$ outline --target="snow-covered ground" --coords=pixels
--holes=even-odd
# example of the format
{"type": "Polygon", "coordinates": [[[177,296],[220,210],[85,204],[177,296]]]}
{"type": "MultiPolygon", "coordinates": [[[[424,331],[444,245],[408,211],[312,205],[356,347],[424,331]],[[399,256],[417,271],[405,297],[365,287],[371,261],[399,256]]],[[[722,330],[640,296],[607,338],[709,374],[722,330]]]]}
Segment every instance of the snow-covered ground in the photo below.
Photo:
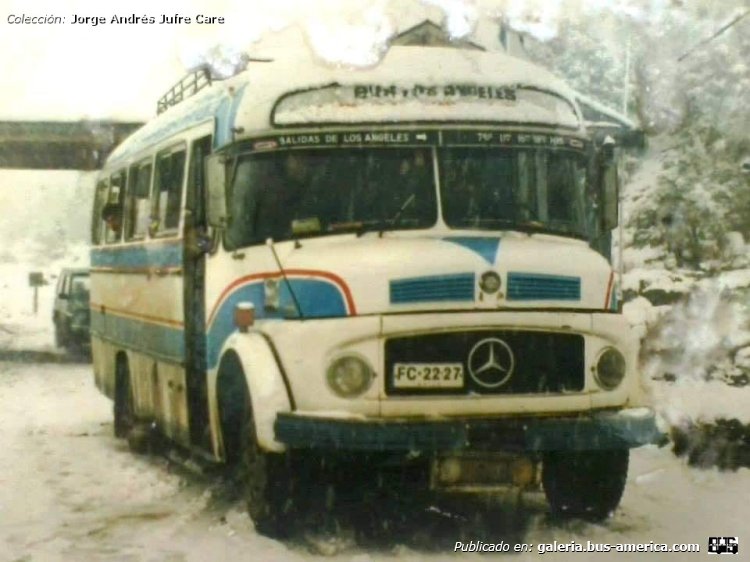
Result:
{"type": "MultiPolygon", "coordinates": [[[[521,561],[538,558],[538,544],[561,543],[698,543],[705,556],[708,535],[740,536],[750,513],[742,498],[750,494],[750,470],[723,471],[690,467],[685,458],[674,457],[671,446],[642,448],[632,453],[629,480],[620,510],[604,524],[570,523],[557,525],[548,520],[543,493],[525,494],[521,508],[507,498],[488,511],[483,501],[413,506],[394,520],[399,528],[362,540],[363,531],[348,518],[351,510],[305,521],[305,529],[280,542],[258,535],[238,502],[229,500],[217,480],[194,476],[160,457],[138,457],[112,436],[111,403],[94,389],[90,366],[30,363],[0,363],[0,520],[0,561],[137,560],[306,560],[328,558],[366,562],[371,560],[480,559],[478,554],[452,553],[456,540],[534,544],[533,553],[507,555],[521,561]]],[[[750,270],[729,271],[714,279],[666,271],[658,262],[646,264],[648,252],[629,256],[631,269],[625,279],[626,290],[654,289],[697,297],[680,305],[654,306],[642,296],[625,306],[628,317],[646,339],[644,383],[649,387],[665,427],[685,429],[727,418],[750,424],[750,387],[735,388],[717,380],[705,380],[706,369],[746,339],[748,308],[730,297],[750,285],[750,270]],[[664,374],[680,374],[687,364],[691,375],[672,382],[663,380],[664,374]]],[[[64,266],[85,264],[85,245],[73,241],[63,256],[35,262],[27,259],[34,247],[18,243],[0,266],[0,350],[63,353],[54,347],[51,314],[57,272],[64,266]],[[41,271],[49,283],[39,289],[38,313],[32,313],[33,290],[27,286],[30,271],[41,271]]],[[[610,554],[622,560],[685,558],[679,554],[610,554]]],[[[552,559],[599,559],[606,554],[553,554],[552,559]]]]}
{"type": "Polygon", "coordinates": [[[488,514],[481,523],[473,517],[474,507],[470,502],[448,510],[430,504],[416,510],[412,518],[391,536],[380,532],[377,544],[356,541],[357,526],[343,522],[333,538],[323,525],[312,524],[307,531],[280,542],[258,535],[239,503],[225,500],[214,480],[193,476],[161,458],[137,456],[129,452],[125,443],[112,437],[111,403],[94,388],[89,365],[65,365],[0,363],[0,561],[181,561],[302,560],[333,559],[359,562],[396,560],[403,561],[456,559],[483,560],[489,555],[453,553],[455,540],[533,544],[533,553],[496,555],[522,561],[538,559],[538,543],[656,543],[698,543],[702,554],[546,554],[554,560],[597,560],[608,555],[619,560],[700,559],[705,556],[708,535],[742,536],[749,513],[745,499],[750,493],[750,469],[727,472],[693,469],[666,448],[646,447],[633,451],[627,488],[620,509],[605,524],[570,523],[557,525],[547,520],[544,500],[540,492],[525,495],[522,507],[505,500],[512,524],[488,514]]]}
{"type": "Polygon", "coordinates": [[[60,350],[55,349],[52,315],[55,288],[60,270],[67,265],[77,265],[69,260],[60,260],[45,266],[41,266],[0,263],[0,352],[7,350],[18,351],[30,351],[52,353],[60,350]],[[37,311],[34,313],[34,289],[29,286],[29,276],[30,272],[42,272],[48,285],[37,288],[37,311]]]}
{"type": "MultiPolygon", "coordinates": [[[[190,475],[160,457],[138,457],[112,437],[111,403],[95,390],[87,364],[0,363],[0,562],[92,560],[132,561],[249,560],[306,560],[328,558],[366,562],[371,560],[480,559],[480,554],[452,554],[454,541],[546,543],[699,543],[703,554],[609,554],[619,560],[704,559],[708,535],[739,536],[746,552],[750,470],[697,469],[672,453],[671,446],[642,448],[633,452],[628,485],[620,508],[606,524],[552,524],[547,518],[542,493],[526,494],[521,508],[508,501],[476,518],[477,504],[426,505],[404,513],[393,533],[379,533],[376,543],[354,539],[360,532],[344,511],[332,533],[328,518],[311,519],[307,529],[280,543],[258,535],[239,504],[230,500],[215,480],[190,475]]],[[[71,27],[75,40],[61,42],[59,33],[49,36],[49,45],[20,27],[6,39],[15,45],[8,62],[27,73],[6,72],[16,83],[4,89],[17,99],[5,109],[10,118],[150,115],[164,69],[213,62],[242,37],[244,42],[298,21],[305,33],[290,27],[282,38],[256,44],[260,58],[283,52],[290,35],[312,46],[318,57],[332,64],[369,65],[382,55],[392,19],[407,27],[422,20],[426,5],[456,38],[477,27],[473,40],[481,39],[480,13],[491,18],[488,39],[497,40],[494,3],[423,0],[415,4],[360,1],[347,4],[275,1],[237,11],[221,32],[224,42],[210,49],[196,36],[180,41],[159,31],[134,47],[117,34],[109,39],[129,49],[99,49],[90,79],[113,92],[101,72],[123,73],[123,63],[138,69],[135,86],[104,96],[79,72],[73,87],[61,87],[52,101],[47,87],[28,87],[59,73],[71,76],[67,62],[80,60],[92,68],[91,58],[69,55],[91,50],[91,42],[71,27]],[[149,47],[155,40],[159,47],[160,57],[149,47]],[[33,49],[18,40],[31,38],[33,49]]],[[[626,313],[644,340],[644,379],[666,428],[678,429],[704,443],[723,422],[750,425],[750,387],[729,386],[721,378],[750,372],[750,302],[736,299],[741,291],[750,296],[750,268],[716,274],[716,269],[678,271],[674,256],[658,245],[636,247],[633,227],[626,226],[622,265],[626,274],[621,288],[632,296],[641,295],[626,305],[626,313]]],[[[56,275],[63,266],[85,265],[93,181],[93,173],[1,170],[0,204],[5,211],[0,227],[0,360],[30,350],[37,358],[63,355],[53,344],[51,313],[56,275]],[[28,273],[40,270],[50,283],[39,289],[38,311],[33,313],[28,273]]],[[[653,2],[650,11],[626,1],[617,10],[654,32],[633,36],[634,56],[639,42],[646,51],[633,66],[648,71],[638,79],[651,95],[640,98],[649,124],[673,122],[682,112],[680,94],[717,119],[709,132],[734,130],[746,138],[740,93],[748,90],[746,57],[739,25],[680,66],[673,62],[730,16],[697,6],[668,18],[666,2],[653,2]]],[[[738,183],[728,181],[744,154],[733,154],[729,136],[684,154],[674,149],[696,139],[668,134],[650,139],[651,147],[624,189],[623,224],[654,205],[660,175],[678,170],[689,174],[693,160],[697,169],[722,173],[685,175],[685,188],[702,204],[712,190],[733,185],[727,209],[740,208],[738,183]]],[[[533,3],[504,2],[504,19],[546,41],[562,30],[563,5],[539,11],[533,3]]],[[[594,87],[608,82],[607,72],[588,72],[593,67],[613,68],[611,55],[600,62],[559,60],[573,78],[591,75],[594,87]]],[[[596,23],[588,31],[599,55],[613,49],[619,65],[624,42],[597,42],[597,33],[613,34],[616,26],[596,23]]],[[[748,247],[742,239],[733,244],[731,267],[747,267],[748,247]]],[[[604,554],[547,554],[554,559],[601,559],[604,554]]],[[[521,562],[539,557],[536,547],[528,554],[508,555],[521,562]]],[[[614,72],[614,97],[620,98],[620,72],[614,72]]],[[[632,25],[623,25],[630,55],[632,25]]],[[[668,217],[658,213],[644,231],[668,217]]],[[[590,3],[592,7],[619,4],[606,1],[590,3]]]]}
{"type": "Polygon", "coordinates": [[[2,169],[0,173],[0,207],[6,210],[0,223],[0,238],[3,242],[0,252],[0,350],[31,350],[45,352],[54,352],[52,309],[57,276],[63,267],[86,267],[88,263],[88,240],[92,198],[95,173],[71,171],[10,170],[2,169]],[[43,273],[47,285],[38,288],[38,306],[36,314],[33,309],[34,291],[29,285],[29,274],[33,272],[43,273]]]}

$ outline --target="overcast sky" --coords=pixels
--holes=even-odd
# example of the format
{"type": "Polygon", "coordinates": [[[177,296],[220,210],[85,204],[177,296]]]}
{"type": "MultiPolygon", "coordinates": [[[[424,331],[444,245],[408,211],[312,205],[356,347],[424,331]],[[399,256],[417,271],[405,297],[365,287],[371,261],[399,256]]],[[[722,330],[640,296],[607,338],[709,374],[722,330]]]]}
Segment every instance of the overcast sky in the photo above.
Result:
{"type": "Polygon", "coordinates": [[[158,1],[131,0],[118,2],[81,0],[37,1],[0,0],[0,70],[0,119],[73,119],[85,117],[108,117],[143,120],[153,113],[156,100],[182,73],[191,47],[233,40],[243,27],[252,33],[255,23],[247,14],[248,8],[240,9],[223,0],[201,1],[158,1]],[[163,13],[195,16],[199,13],[224,16],[227,21],[226,25],[111,25],[108,20],[114,15],[158,15],[163,13]],[[10,25],[6,19],[12,14],[42,15],[53,14],[66,18],[64,25],[10,25]],[[109,23],[97,27],[71,24],[74,13],[83,16],[105,16],[109,23]]]}
{"type": "MultiPolygon", "coordinates": [[[[333,53],[335,43],[344,51],[368,48],[364,44],[384,40],[391,31],[392,18],[383,16],[394,11],[389,0],[315,0],[207,0],[158,1],[150,0],[104,1],[74,0],[40,1],[0,0],[0,119],[49,119],[110,118],[143,120],[153,115],[156,101],[160,95],[182,76],[186,68],[220,46],[222,53],[252,49],[277,55],[279,49],[273,40],[281,29],[290,50],[306,48],[306,38],[312,35],[323,53],[333,53]],[[224,25],[112,25],[109,21],[113,15],[128,16],[135,14],[155,16],[179,14],[193,18],[198,14],[225,17],[224,25]],[[31,16],[54,15],[64,17],[66,23],[59,25],[14,25],[8,23],[8,16],[25,14],[31,16]],[[108,24],[96,26],[71,24],[74,16],[105,16],[108,24]]],[[[406,0],[407,14],[415,17],[424,10],[422,2],[406,0]]],[[[366,52],[359,55],[366,62],[366,52]]]]}
{"type": "MultiPolygon", "coordinates": [[[[611,10],[635,18],[649,18],[679,0],[116,0],[0,0],[0,120],[70,120],[88,118],[145,120],[154,115],[156,100],[193,65],[208,58],[214,61],[244,51],[259,56],[279,56],[312,46],[316,56],[329,64],[368,65],[376,63],[389,36],[428,17],[443,24],[455,37],[474,31],[477,20],[496,21],[501,15],[515,27],[544,40],[554,37],[560,17],[575,17],[576,10],[611,10]],[[113,16],[149,15],[158,18],[163,14],[195,17],[199,14],[225,17],[224,25],[120,25],[109,23],[113,16]],[[10,16],[54,16],[65,18],[64,25],[20,25],[8,23],[10,16]],[[104,16],[108,22],[103,25],[72,24],[73,17],[104,16]]],[[[728,0],[729,4],[742,4],[741,0],[728,0]]]]}

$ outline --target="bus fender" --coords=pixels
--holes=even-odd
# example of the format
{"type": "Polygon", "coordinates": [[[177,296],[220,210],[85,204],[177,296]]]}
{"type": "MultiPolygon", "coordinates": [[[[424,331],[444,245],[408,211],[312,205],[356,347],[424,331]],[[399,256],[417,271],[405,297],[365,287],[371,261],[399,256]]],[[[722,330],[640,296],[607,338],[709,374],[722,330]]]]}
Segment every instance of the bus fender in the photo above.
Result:
{"type": "Polygon", "coordinates": [[[222,358],[228,351],[234,351],[240,361],[250,396],[258,443],[262,449],[274,452],[282,452],[286,449],[285,445],[275,439],[274,426],[277,414],[282,412],[287,413],[292,412],[291,401],[281,368],[270,343],[262,333],[234,333],[227,339],[221,354],[222,358]]]}

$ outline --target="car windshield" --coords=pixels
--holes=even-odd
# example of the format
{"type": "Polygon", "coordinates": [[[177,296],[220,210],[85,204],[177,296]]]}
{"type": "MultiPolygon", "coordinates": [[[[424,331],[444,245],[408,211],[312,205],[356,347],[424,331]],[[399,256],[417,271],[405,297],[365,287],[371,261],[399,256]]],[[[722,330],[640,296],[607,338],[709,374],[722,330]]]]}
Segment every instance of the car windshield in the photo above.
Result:
{"type": "Polygon", "coordinates": [[[585,237],[590,230],[586,225],[593,220],[585,211],[586,166],[583,155],[567,150],[458,147],[434,150],[426,148],[336,149],[306,149],[239,156],[233,171],[228,195],[230,219],[225,238],[228,249],[239,248],[268,239],[283,240],[302,235],[317,235],[349,231],[423,229],[435,225],[438,220],[438,201],[432,154],[437,154],[443,220],[450,229],[515,230],[552,233],[585,237]]]}
{"type": "Polygon", "coordinates": [[[89,299],[89,282],[90,280],[88,275],[76,275],[71,278],[71,288],[70,292],[73,298],[79,300],[89,299]]]}
{"type": "Polygon", "coordinates": [[[462,148],[449,148],[440,151],[441,187],[443,217],[448,227],[478,229],[515,229],[554,232],[585,237],[587,232],[584,212],[585,160],[579,154],[568,151],[462,148]]]}
{"type": "Polygon", "coordinates": [[[269,238],[277,240],[286,239],[304,229],[315,234],[367,229],[416,229],[431,227],[437,221],[437,205],[431,151],[423,149],[303,150],[246,156],[239,159],[232,178],[229,196],[231,216],[226,241],[229,248],[240,247],[269,238]]]}

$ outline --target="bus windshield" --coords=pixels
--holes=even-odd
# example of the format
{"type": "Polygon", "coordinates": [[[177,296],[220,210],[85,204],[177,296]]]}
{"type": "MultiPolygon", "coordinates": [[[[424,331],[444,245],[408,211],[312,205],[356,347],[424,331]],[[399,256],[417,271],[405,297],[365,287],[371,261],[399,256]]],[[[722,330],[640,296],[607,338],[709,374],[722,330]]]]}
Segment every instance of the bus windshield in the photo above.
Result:
{"type": "Polygon", "coordinates": [[[437,203],[431,151],[426,149],[353,149],[349,150],[307,150],[271,153],[240,157],[232,178],[229,196],[230,220],[226,240],[228,248],[240,247],[269,238],[284,240],[295,234],[295,226],[306,222],[317,233],[331,233],[354,229],[415,229],[428,228],[437,222],[437,203]]]}
{"type": "Polygon", "coordinates": [[[440,151],[442,202],[444,220],[450,228],[487,229],[495,230],[516,229],[543,232],[543,231],[585,237],[587,232],[584,213],[586,170],[584,156],[566,151],[465,148],[448,148],[440,151]]]}
{"type": "Polygon", "coordinates": [[[233,171],[229,193],[230,219],[225,239],[228,249],[244,247],[267,239],[284,240],[301,234],[316,235],[349,231],[423,229],[433,227],[438,222],[438,201],[432,154],[437,154],[440,176],[440,197],[443,220],[450,229],[519,230],[586,237],[585,188],[585,162],[583,156],[573,152],[536,149],[508,149],[475,147],[433,149],[424,148],[324,149],[310,149],[239,156],[233,171]]]}

